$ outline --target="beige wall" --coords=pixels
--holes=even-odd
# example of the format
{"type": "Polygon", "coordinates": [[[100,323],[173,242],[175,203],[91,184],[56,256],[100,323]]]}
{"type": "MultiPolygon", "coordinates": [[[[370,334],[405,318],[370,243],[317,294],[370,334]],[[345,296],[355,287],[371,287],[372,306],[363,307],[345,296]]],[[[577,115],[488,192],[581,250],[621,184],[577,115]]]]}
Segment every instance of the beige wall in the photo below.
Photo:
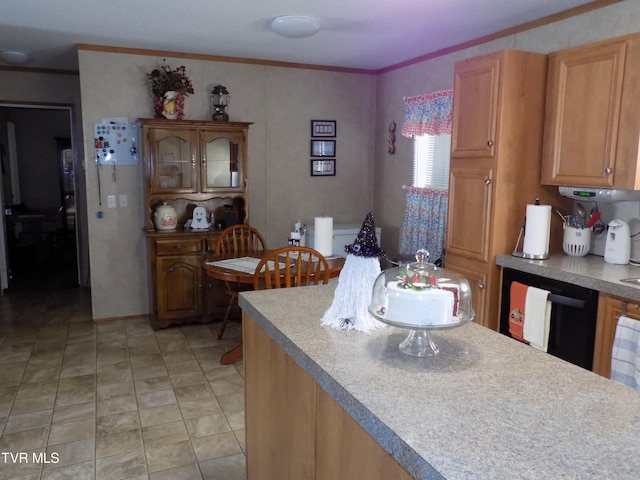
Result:
{"type": "Polygon", "coordinates": [[[592,12],[504,38],[380,75],[377,86],[378,98],[376,122],[375,190],[374,207],[377,225],[382,227],[385,246],[391,252],[398,251],[406,198],[401,188],[402,184],[410,184],[412,179],[412,141],[397,134],[396,155],[387,155],[386,142],[388,126],[393,119],[401,129],[404,108],[403,97],[452,88],[454,63],[459,60],[506,48],[510,48],[543,53],[547,53],[604,39],[640,31],[640,1],[628,0],[592,12]]]}
{"type": "MultiPolygon", "coordinates": [[[[404,107],[402,97],[452,87],[453,65],[457,60],[504,48],[548,52],[637,31],[640,18],[640,2],[629,0],[583,15],[377,76],[205,61],[167,59],[171,66],[186,65],[197,93],[186,100],[187,119],[208,119],[209,90],[218,82],[228,86],[232,96],[230,114],[232,120],[254,122],[250,130],[250,222],[265,232],[269,245],[277,246],[285,241],[291,223],[297,218],[312,225],[314,215],[332,215],[336,222],[361,222],[368,210],[373,208],[377,225],[383,227],[382,246],[390,252],[397,252],[406,199],[400,186],[411,183],[412,142],[398,135],[396,155],[387,155],[388,124],[393,120],[401,127],[404,107]],[[336,178],[311,178],[309,174],[309,123],[310,119],[336,119],[338,125],[336,178]]],[[[129,208],[107,209],[98,205],[96,168],[92,156],[93,125],[104,117],[127,116],[131,120],[152,115],[151,97],[143,76],[163,60],[156,57],[87,51],[79,51],[83,142],[87,152],[79,161],[86,168],[87,208],[91,254],[90,260],[94,318],[99,319],[148,313],[146,246],[142,232],[142,167],[119,167],[116,182],[112,182],[108,171],[102,174],[102,196],[128,194],[129,208]],[[95,215],[101,208],[106,216],[100,221],[95,215]]],[[[0,71],[0,101],[52,102],[74,104],[75,121],[80,121],[78,78],[72,76],[31,74],[0,71]]]]}
{"type": "MultiPolygon", "coordinates": [[[[166,57],[168,64],[173,68],[184,64],[197,92],[185,100],[185,119],[209,119],[209,93],[215,84],[222,83],[231,92],[230,119],[237,121],[254,122],[249,131],[249,222],[264,232],[269,247],[285,246],[290,228],[296,219],[311,225],[315,216],[330,215],[337,222],[361,222],[373,204],[373,119],[375,115],[375,76],[244,64],[172,58],[166,57]],[[310,119],[329,119],[337,121],[337,175],[333,177],[310,177],[310,119]]],[[[118,168],[117,181],[113,182],[109,171],[101,172],[102,208],[99,204],[96,168],[92,156],[93,125],[103,118],[127,116],[132,123],[137,117],[152,117],[152,98],[144,75],[162,62],[162,58],[138,55],[80,50],[79,56],[83,119],[86,171],[93,311],[94,319],[144,314],[150,311],[148,300],[146,247],[143,232],[143,190],[142,165],[118,168]],[[128,195],[128,208],[106,209],[106,195],[128,195]],[[104,218],[97,219],[98,210],[104,211],[104,218]]]]}

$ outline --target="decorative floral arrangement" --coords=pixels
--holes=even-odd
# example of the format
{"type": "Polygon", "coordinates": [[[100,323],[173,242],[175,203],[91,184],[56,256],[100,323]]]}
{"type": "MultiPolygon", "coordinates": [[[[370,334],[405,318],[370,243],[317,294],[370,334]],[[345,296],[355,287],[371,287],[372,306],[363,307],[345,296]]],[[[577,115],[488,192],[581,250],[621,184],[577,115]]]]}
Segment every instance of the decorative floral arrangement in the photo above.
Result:
{"type": "Polygon", "coordinates": [[[163,59],[163,65],[151,71],[147,76],[151,82],[151,88],[154,96],[163,96],[166,91],[175,91],[180,94],[186,96],[194,93],[192,82],[187,75],[185,66],[180,66],[173,71],[166,62],[166,59],[163,59]]]}
{"type": "Polygon", "coordinates": [[[168,111],[175,112],[175,117],[181,119],[184,114],[184,97],[194,93],[193,85],[187,74],[185,66],[180,66],[172,70],[163,58],[163,64],[145,75],[150,80],[152,93],[154,96],[154,109],[156,118],[167,117],[167,103],[170,107],[168,111]],[[176,92],[175,98],[167,100],[164,97],[166,93],[171,91],[176,92]]]}

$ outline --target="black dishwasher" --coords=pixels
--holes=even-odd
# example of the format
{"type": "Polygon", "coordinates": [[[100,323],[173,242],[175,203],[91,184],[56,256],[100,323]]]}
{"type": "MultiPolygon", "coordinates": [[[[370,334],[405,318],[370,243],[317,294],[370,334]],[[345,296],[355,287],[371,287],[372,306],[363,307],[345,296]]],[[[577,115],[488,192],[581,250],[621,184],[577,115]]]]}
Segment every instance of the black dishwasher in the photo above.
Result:
{"type": "Polygon", "coordinates": [[[550,292],[549,299],[552,303],[550,329],[548,347],[548,353],[578,366],[591,370],[593,362],[593,353],[597,318],[598,292],[584,287],[512,269],[504,268],[503,273],[501,310],[499,329],[500,333],[509,336],[510,293],[511,283],[515,281],[530,286],[539,288],[550,292]]]}

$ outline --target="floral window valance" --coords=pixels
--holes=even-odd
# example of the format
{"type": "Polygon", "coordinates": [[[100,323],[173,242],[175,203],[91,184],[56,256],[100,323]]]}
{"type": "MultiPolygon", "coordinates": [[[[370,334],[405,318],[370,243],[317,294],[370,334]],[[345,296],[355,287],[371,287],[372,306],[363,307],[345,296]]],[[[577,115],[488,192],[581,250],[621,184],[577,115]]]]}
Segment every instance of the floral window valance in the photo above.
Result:
{"type": "Polygon", "coordinates": [[[405,107],[404,123],[402,129],[401,134],[406,137],[411,137],[415,135],[422,135],[426,134],[434,136],[451,133],[451,127],[453,96],[453,90],[446,90],[410,97],[404,97],[405,107]]]}

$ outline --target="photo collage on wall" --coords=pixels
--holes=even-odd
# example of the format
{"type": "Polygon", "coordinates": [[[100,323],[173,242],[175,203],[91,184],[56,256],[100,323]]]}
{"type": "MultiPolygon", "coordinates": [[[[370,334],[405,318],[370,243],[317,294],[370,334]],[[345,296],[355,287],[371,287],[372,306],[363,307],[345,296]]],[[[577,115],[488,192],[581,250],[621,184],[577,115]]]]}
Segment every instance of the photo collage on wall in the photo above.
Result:
{"type": "Polygon", "coordinates": [[[336,145],[337,123],[335,120],[311,120],[310,156],[313,158],[310,161],[310,172],[311,176],[336,176],[336,145]]]}

